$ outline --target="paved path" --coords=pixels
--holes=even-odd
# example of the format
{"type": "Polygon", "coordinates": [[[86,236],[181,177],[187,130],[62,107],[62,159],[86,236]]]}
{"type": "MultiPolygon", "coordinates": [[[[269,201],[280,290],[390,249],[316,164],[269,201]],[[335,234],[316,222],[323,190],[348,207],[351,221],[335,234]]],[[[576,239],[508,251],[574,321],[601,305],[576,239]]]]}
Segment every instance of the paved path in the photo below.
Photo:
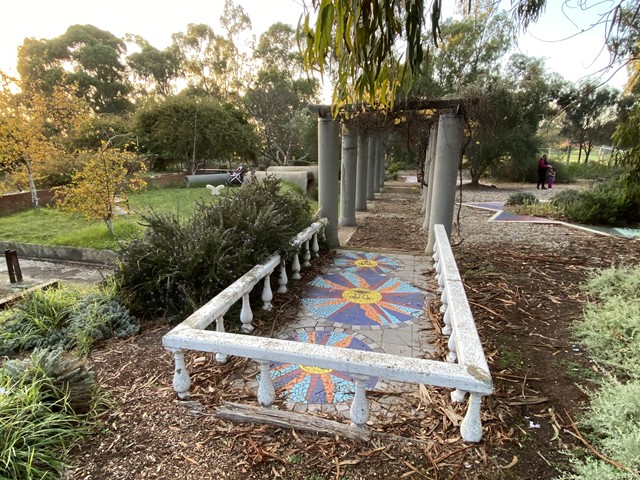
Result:
{"type": "MultiPolygon", "coordinates": [[[[296,322],[273,336],[290,340],[406,356],[427,358],[436,353],[432,340],[432,325],[426,313],[428,304],[434,297],[435,284],[430,281],[434,270],[429,257],[394,253],[374,253],[359,251],[339,250],[333,264],[324,272],[309,283],[296,322]]],[[[348,375],[336,371],[301,365],[272,363],[271,374],[277,392],[289,408],[297,412],[316,411],[346,414],[353,396],[354,383],[348,375]]],[[[402,404],[400,393],[415,391],[418,386],[386,382],[382,379],[370,378],[366,389],[381,392],[370,405],[372,416],[396,413],[393,406],[402,404]]],[[[255,388],[258,384],[252,381],[249,388],[255,388]]]]}

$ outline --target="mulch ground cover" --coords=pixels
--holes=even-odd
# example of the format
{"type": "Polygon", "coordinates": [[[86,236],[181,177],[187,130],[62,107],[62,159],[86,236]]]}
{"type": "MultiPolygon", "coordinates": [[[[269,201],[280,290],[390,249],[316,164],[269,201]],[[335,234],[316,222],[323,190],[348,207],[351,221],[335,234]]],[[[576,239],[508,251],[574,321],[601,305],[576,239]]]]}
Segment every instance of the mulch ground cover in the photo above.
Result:
{"type": "MultiPolygon", "coordinates": [[[[502,246],[499,241],[485,248],[463,243],[454,250],[490,365],[496,392],[483,403],[484,440],[478,444],[465,444],[459,436],[459,424],[466,406],[450,403],[449,391],[425,386],[405,401],[405,412],[372,424],[373,438],[368,442],[356,442],[263,425],[234,423],[214,417],[215,407],[226,401],[256,403],[253,392],[234,388],[234,380],[246,372],[247,359],[233,359],[221,366],[211,355],[192,352],[188,360],[193,383],[191,402],[178,401],[172,387],[173,357],[161,348],[161,338],[171,327],[160,323],[147,325],[139,335],[126,340],[109,340],[91,353],[88,360],[112,404],[102,417],[103,429],[74,449],[74,466],[67,478],[100,480],[113,479],[345,479],[553,479],[569,462],[561,450],[587,446],[574,421],[588,398],[576,383],[589,387],[584,375],[600,373],[570,336],[570,323],[581,316],[585,300],[578,287],[594,269],[608,267],[613,263],[640,263],[639,242],[596,236],[587,240],[568,234],[568,247],[561,252],[541,252],[529,247],[525,239],[502,246]]],[[[357,245],[412,251],[424,248],[424,239],[406,205],[400,213],[374,216],[377,222],[393,217],[394,224],[361,230],[357,245]]],[[[294,288],[285,296],[276,296],[273,317],[257,319],[264,334],[275,329],[274,322],[286,322],[301,293],[294,288]]],[[[438,303],[428,306],[434,326],[439,325],[438,303]]],[[[315,273],[307,270],[307,279],[315,273]]]]}

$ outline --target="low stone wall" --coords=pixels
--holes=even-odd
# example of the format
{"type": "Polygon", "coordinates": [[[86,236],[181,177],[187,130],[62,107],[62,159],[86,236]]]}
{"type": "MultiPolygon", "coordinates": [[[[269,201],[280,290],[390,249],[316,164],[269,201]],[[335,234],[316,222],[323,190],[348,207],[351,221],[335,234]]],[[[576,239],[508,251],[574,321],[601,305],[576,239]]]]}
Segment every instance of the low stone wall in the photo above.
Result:
{"type": "Polygon", "coordinates": [[[117,256],[115,251],[63,246],[53,246],[34,244],[0,241],[0,251],[9,250],[16,250],[19,257],[43,259],[55,261],[67,261],[83,263],[100,264],[115,264],[117,256]]]}

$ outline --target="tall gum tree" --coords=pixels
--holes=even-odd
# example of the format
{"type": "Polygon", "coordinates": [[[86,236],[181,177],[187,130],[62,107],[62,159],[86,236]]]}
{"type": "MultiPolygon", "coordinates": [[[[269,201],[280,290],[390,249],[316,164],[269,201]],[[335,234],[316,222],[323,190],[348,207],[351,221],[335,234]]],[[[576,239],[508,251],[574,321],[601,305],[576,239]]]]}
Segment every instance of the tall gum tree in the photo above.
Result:
{"type": "Polygon", "coordinates": [[[71,25],[63,35],[52,39],[43,39],[27,38],[18,50],[18,62],[17,66],[24,92],[40,92],[47,95],[56,87],[67,85],[74,85],[76,94],[85,99],[96,113],[122,113],[132,108],[128,98],[131,88],[128,80],[124,57],[126,50],[126,44],[113,34],[91,25],[71,25]]]}

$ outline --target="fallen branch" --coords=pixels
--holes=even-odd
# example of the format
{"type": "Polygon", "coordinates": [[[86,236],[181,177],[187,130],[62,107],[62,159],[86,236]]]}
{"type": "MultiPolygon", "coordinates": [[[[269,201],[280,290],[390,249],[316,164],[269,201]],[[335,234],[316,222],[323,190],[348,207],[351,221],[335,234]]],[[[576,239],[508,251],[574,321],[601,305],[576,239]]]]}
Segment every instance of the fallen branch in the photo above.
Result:
{"type": "Polygon", "coordinates": [[[599,452],[590,444],[586,441],[579,430],[577,425],[570,415],[566,409],[564,411],[568,418],[575,433],[575,437],[579,439],[592,453],[602,460],[622,470],[632,473],[639,473],[619,463],[614,460],[610,459],[599,452]]]}

